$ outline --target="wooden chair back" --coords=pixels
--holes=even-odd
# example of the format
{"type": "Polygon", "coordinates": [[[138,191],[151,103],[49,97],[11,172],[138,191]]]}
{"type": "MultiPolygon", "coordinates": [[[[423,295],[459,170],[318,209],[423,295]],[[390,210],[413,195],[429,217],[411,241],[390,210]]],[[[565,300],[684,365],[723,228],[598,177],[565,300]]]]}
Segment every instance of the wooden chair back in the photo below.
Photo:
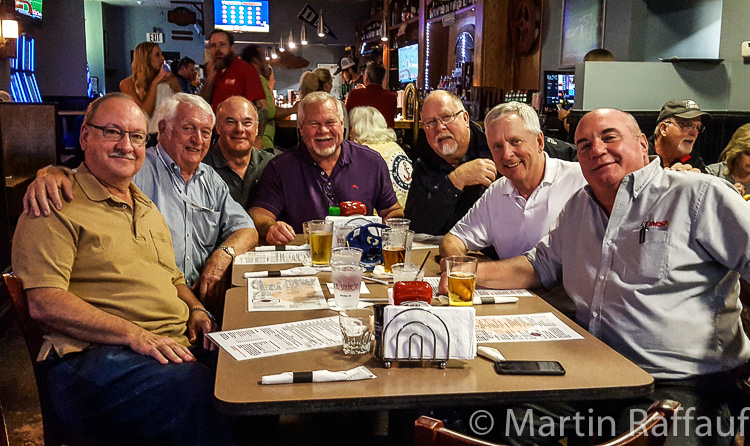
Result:
{"type": "MultiPolygon", "coordinates": [[[[679,402],[668,400],[662,400],[654,403],[648,410],[648,415],[646,419],[632,430],[616,438],[602,444],[598,446],[663,446],[666,442],[668,436],[659,434],[668,433],[672,420],[672,416],[680,406],[679,402]]],[[[501,446],[501,445],[476,438],[445,428],[441,421],[427,416],[422,416],[415,421],[414,446],[501,446]]]]}

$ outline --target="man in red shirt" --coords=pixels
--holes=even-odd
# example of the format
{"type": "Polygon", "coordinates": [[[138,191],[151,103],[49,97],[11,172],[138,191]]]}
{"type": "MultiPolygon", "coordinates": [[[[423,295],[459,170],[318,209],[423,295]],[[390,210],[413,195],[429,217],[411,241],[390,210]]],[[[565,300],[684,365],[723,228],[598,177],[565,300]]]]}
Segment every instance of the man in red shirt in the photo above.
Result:
{"type": "MultiPolygon", "coordinates": [[[[255,67],[244,61],[235,54],[234,38],[232,34],[220,29],[214,29],[209,38],[209,48],[211,60],[206,63],[206,83],[201,91],[203,98],[211,104],[215,114],[219,104],[230,97],[235,96],[241,96],[253,102],[258,112],[258,121],[265,124],[268,107],[264,90],[258,73],[255,67]]],[[[263,127],[258,131],[262,133],[263,127]]]]}
{"type": "Polygon", "coordinates": [[[382,64],[375,62],[368,62],[364,77],[365,88],[352,90],[349,94],[346,104],[347,112],[358,106],[372,106],[379,110],[386,120],[390,128],[394,128],[397,103],[397,97],[395,93],[384,89],[382,85],[386,73],[386,69],[382,64]]]}

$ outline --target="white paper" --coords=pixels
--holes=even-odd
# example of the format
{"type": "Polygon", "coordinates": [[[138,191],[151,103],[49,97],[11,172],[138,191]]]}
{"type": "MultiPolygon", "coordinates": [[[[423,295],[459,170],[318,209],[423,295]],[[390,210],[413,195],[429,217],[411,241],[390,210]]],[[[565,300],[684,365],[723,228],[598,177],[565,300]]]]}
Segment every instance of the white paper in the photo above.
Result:
{"type": "Polygon", "coordinates": [[[507,315],[477,316],[475,321],[477,342],[519,342],[552,341],[583,339],[583,337],[563,322],[555,314],[551,313],[541,313],[517,315],[507,315]]]}
{"type": "Polygon", "coordinates": [[[277,274],[282,277],[304,276],[309,275],[316,275],[319,271],[310,266],[302,266],[300,267],[295,267],[278,271],[271,272],[267,271],[257,271],[245,272],[243,275],[244,278],[257,278],[273,276],[271,277],[277,277],[270,274],[269,273],[277,274]]]}
{"type": "Polygon", "coordinates": [[[299,264],[310,263],[310,251],[269,251],[259,252],[251,251],[239,255],[235,257],[234,264],[239,265],[253,265],[276,264],[299,264]]]}
{"type": "Polygon", "coordinates": [[[323,318],[280,324],[209,333],[208,337],[217,345],[229,353],[237,360],[244,360],[331,347],[344,344],[337,315],[323,318]]]}
{"type": "MultiPolygon", "coordinates": [[[[360,295],[367,295],[371,293],[364,282],[361,282],[360,293],[360,295]]],[[[326,285],[328,289],[328,291],[332,294],[334,294],[334,284],[332,283],[327,283],[326,285]]]]}
{"type": "Polygon", "coordinates": [[[329,308],[324,296],[323,291],[316,276],[304,276],[300,277],[262,278],[247,278],[248,302],[248,311],[284,311],[325,309],[329,308]]]}
{"type": "MultiPolygon", "coordinates": [[[[504,290],[488,289],[482,289],[476,288],[474,295],[474,304],[477,305],[484,303],[512,303],[517,301],[519,297],[533,297],[533,294],[527,290],[523,289],[504,290]],[[488,302],[489,298],[492,298],[492,302],[488,302]]],[[[442,304],[445,299],[440,299],[440,294],[438,293],[438,289],[440,281],[440,277],[425,277],[424,280],[428,282],[433,289],[433,297],[439,298],[442,304]]]]}

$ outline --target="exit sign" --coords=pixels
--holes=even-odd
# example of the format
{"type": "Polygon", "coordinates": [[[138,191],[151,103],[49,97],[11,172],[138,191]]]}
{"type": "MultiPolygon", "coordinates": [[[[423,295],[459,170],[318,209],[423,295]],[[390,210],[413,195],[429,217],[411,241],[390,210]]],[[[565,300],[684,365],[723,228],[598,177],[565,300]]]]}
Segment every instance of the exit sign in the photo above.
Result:
{"type": "Polygon", "coordinates": [[[159,44],[164,43],[164,34],[162,33],[146,33],[146,39],[148,42],[159,43],[159,44]]]}

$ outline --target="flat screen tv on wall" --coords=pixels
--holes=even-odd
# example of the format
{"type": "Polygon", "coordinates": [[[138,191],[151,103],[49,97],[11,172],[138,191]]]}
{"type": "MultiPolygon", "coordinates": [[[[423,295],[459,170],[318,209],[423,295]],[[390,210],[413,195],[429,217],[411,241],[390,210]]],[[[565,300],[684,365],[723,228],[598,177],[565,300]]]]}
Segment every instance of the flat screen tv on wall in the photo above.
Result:
{"type": "Polygon", "coordinates": [[[42,18],[42,10],[43,0],[15,0],[15,10],[18,15],[23,17],[27,17],[41,22],[42,18]]]}
{"type": "Polygon", "coordinates": [[[269,4],[268,0],[254,1],[230,0],[214,0],[214,21],[215,28],[233,32],[260,32],[265,33],[269,32],[269,4]]]}

